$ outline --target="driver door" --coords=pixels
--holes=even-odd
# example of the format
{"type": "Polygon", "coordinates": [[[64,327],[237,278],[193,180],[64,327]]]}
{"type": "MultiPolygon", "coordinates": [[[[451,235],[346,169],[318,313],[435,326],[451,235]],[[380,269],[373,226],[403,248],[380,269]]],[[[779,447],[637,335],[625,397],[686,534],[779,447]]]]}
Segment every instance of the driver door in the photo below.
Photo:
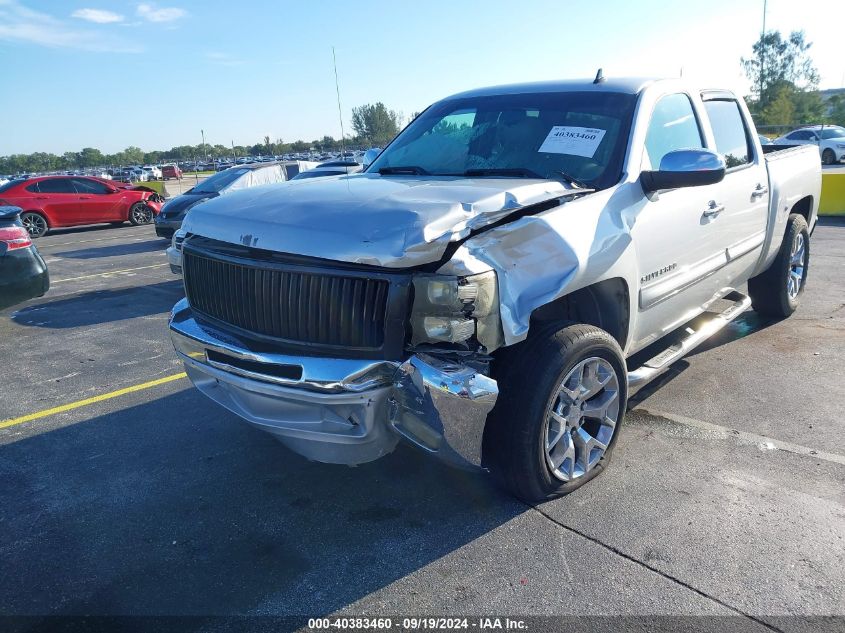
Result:
{"type": "Polygon", "coordinates": [[[78,194],[79,216],[83,221],[94,223],[126,220],[127,209],[120,209],[121,196],[117,193],[112,191],[104,184],[96,180],[85,178],[74,178],[73,182],[78,194]]]}
{"type": "MultiPolygon", "coordinates": [[[[718,291],[714,273],[726,263],[726,256],[719,230],[707,212],[714,205],[720,204],[721,183],[664,190],[643,196],[643,202],[631,232],[636,245],[639,270],[638,317],[634,337],[634,347],[642,348],[692,318],[718,291]]],[[[656,104],[648,128],[643,169],[658,169],[663,156],[671,151],[706,147],[696,112],[688,95],[683,93],[664,95],[656,104]]]]}

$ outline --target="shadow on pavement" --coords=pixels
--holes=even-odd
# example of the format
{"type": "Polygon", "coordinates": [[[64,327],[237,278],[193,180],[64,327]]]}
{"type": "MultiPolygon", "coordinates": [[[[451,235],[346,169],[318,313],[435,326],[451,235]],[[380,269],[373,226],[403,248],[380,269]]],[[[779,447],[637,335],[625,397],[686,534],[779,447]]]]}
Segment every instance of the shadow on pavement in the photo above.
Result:
{"type": "Polygon", "coordinates": [[[4,542],[0,550],[0,568],[14,573],[15,591],[4,596],[4,614],[114,614],[227,615],[254,612],[315,617],[333,612],[429,564],[524,512],[526,507],[498,492],[483,476],[453,469],[403,446],[379,461],[354,468],[311,463],[289,451],[270,436],[240,423],[236,417],[213,406],[192,390],[188,390],[5,445],[0,460],[0,497],[4,542]]]}
{"type": "Polygon", "coordinates": [[[90,259],[140,254],[152,252],[162,252],[169,246],[170,242],[159,238],[152,238],[147,241],[87,248],[76,250],[53,253],[50,256],[74,259],[90,259]]]}
{"type": "Polygon", "coordinates": [[[184,296],[184,288],[180,278],[169,281],[143,286],[110,290],[100,290],[78,294],[68,298],[43,302],[20,310],[12,315],[12,320],[19,325],[56,329],[73,328],[125,320],[157,314],[166,313],[184,296]]]}

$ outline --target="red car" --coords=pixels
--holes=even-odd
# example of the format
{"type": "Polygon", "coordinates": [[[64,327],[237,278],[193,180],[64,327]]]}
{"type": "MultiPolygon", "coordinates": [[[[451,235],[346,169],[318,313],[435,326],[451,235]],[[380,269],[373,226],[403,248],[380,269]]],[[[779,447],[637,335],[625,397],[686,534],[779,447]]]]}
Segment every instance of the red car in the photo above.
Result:
{"type": "Polygon", "coordinates": [[[163,198],[150,188],[119,183],[92,177],[72,176],[48,176],[19,181],[12,181],[0,187],[0,205],[16,206],[22,209],[21,220],[33,238],[42,237],[49,229],[108,222],[118,224],[128,221],[134,225],[149,224],[160,211],[163,198]]]}
{"type": "Polygon", "coordinates": [[[167,180],[171,178],[181,180],[183,175],[181,170],[178,166],[174,165],[166,165],[161,168],[162,174],[162,179],[167,180]]]}

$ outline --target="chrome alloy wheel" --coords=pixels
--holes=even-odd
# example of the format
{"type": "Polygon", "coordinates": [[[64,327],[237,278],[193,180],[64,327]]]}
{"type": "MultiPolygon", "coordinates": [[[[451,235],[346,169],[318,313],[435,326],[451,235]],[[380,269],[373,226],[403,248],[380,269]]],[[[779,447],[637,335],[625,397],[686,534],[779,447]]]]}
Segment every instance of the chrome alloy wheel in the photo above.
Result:
{"type": "Polygon", "coordinates": [[[795,236],[791,245],[789,271],[787,282],[787,291],[789,298],[794,300],[800,293],[804,279],[806,264],[806,256],[807,250],[803,232],[798,232],[795,236]]]}
{"type": "Polygon", "coordinates": [[[614,368],[607,360],[597,357],[592,357],[579,362],[560,383],[554,396],[545,427],[544,442],[547,465],[555,477],[564,481],[570,481],[582,476],[594,467],[605,453],[612,438],[620,413],[619,380],[614,368]]]}
{"type": "Polygon", "coordinates": [[[153,213],[151,208],[146,205],[135,205],[132,210],[132,221],[137,224],[147,224],[151,222],[153,218],[153,213]]]}
{"type": "Polygon", "coordinates": [[[45,220],[41,215],[34,213],[25,213],[21,215],[21,221],[31,237],[36,238],[44,234],[47,230],[47,224],[45,220]]]}

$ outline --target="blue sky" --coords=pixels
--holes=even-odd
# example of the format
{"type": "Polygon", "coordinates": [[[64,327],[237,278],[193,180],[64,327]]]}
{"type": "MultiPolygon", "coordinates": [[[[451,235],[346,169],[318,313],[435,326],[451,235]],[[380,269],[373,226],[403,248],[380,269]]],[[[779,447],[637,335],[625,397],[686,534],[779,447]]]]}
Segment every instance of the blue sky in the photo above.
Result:
{"type": "MultiPolygon", "coordinates": [[[[344,121],[349,134],[352,106],[379,101],[407,116],[441,97],[473,87],[523,81],[593,76],[599,66],[607,75],[676,76],[681,72],[706,84],[747,92],[738,57],[748,54],[761,29],[763,0],[656,1],[430,0],[419,3],[335,0],[284,2],[278,0],[125,2],[109,0],[0,0],[0,56],[4,89],[0,109],[0,155],[38,151],[60,153],[92,146],[111,153],[132,144],[148,150],[201,142],[200,129],[211,143],[255,144],[267,135],[289,141],[339,135],[331,46],[336,47],[344,121]]],[[[805,29],[824,88],[845,85],[845,56],[842,52],[845,3],[839,0],[768,0],[767,29],[805,29]]]]}

